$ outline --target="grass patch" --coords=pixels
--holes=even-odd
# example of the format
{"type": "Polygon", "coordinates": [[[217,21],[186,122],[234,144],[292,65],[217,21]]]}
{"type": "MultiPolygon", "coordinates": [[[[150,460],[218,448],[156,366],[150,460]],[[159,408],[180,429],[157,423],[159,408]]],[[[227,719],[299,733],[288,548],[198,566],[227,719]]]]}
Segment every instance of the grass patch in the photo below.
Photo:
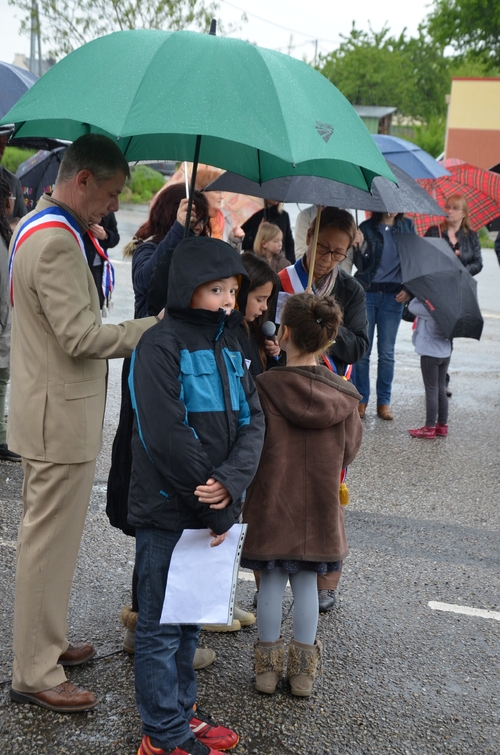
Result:
{"type": "Polygon", "coordinates": [[[494,240],[492,240],[488,231],[486,227],[483,227],[479,230],[478,234],[481,247],[490,249],[494,248],[494,240]]]}
{"type": "Polygon", "coordinates": [[[152,169],[146,165],[140,165],[132,169],[130,179],[128,179],[119,200],[123,202],[129,202],[141,204],[149,202],[152,198],[161,188],[164,184],[164,178],[159,172],[152,169]]]}
{"type": "Polygon", "coordinates": [[[17,169],[21,163],[28,159],[37,152],[34,150],[15,147],[6,147],[2,162],[2,166],[11,172],[15,174],[17,169]]]}

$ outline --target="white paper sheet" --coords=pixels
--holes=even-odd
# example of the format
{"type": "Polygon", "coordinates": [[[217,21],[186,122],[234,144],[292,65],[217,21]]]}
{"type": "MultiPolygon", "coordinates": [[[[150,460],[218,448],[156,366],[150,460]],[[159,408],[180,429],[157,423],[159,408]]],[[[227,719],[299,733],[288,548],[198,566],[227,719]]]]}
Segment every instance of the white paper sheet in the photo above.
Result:
{"type": "Polygon", "coordinates": [[[234,524],[228,532],[225,540],[220,546],[210,547],[210,543],[213,538],[208,529],[194,530],[185,529],[174,549],[169,570],[160,624],[231,624],[234,605],[234,596],[242,547],[247,525],[234,524]]]}

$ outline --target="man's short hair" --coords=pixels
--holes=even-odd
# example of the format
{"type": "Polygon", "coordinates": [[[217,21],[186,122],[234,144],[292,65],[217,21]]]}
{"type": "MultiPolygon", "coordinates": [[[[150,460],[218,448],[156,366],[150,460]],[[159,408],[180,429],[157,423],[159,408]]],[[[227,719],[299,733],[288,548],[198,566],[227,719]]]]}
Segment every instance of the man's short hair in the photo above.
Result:
{"type": "Polygon", "coordinates": [[[118,171],[122,171],[126,176],[130,176],[129,165],[116,143],[104,135],[94,134],[87,134],[80,137],[67,148],[62,159],[57,178],[57,183],[64,183],[83,170],[87,170],[91,172],[98,183],[108,180],[114,176],[118,171]]]}

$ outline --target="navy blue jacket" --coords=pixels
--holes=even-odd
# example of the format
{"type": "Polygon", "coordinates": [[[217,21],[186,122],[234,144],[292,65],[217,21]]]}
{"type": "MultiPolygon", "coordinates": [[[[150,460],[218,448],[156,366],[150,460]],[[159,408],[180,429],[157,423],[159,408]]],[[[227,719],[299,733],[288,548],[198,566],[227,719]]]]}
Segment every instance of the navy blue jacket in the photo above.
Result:
{"type": "Polygon", "coordinates": [[[252,480],[258,465],[264,437],[264,418],[253,381],[245,367],[238,336],[243,315],[235,310],[227,317],[222,309],[217,312],[191,309],[189,305],[194,289],[206,282],[237,275],[244,286],[248,286],[247,275],[238,253],[223,241],[203,237],[182,240],[173,254],[169,273],[168,316],[144,334],[133,355],[129,381],[135,417],[132,445],[133,456],[128,521],[131,526],[172,530],[209,527],[218,534],[225,532],[238,519],[242,494],[252,480]],[[213,510],[194,495],[195,488],[211,477],[220,481],[230,493],[233,502],[223,510],[213,510]]]}
{"type": "MultiPolygon", "coordinates": [[[[354,277],[359,281],[365,290],[369,290],[372,281],[378,268],[383,253],[384,243],[383,235],[378,226],[378,222],[372,217],[360,224],[360,229],[363,233],[365,242],[360,250],[355,248],[354,255],[354,263],[357,267],[357,271],[354,277]]],[[[414,222],[407,218],[397,218],[395,222],[395,241],[397,247],[397,235],[400,233],[415,233],[414,222]]]]}
{"type": "Polygon", "coordinates": [[[162,241],[157,244],[152,241],[147,241],[138,246],[135,250],[132,259],[132,278],[135,297],[135,318],[142,318],[148,316],[148,292],[152,276],[155,268],[165,251],[175,248],[182,239],[184,234],[184,227],[176,220],[162,241]]]}

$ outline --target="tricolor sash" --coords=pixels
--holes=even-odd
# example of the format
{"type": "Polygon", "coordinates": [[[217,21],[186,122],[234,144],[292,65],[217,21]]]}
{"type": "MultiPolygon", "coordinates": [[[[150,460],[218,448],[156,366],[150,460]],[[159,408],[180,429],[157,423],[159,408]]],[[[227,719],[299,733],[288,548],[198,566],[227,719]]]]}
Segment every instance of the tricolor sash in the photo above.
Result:
{"type": "MultiPolygon", "coordinates": [[[[58,206],[53,206],[39,212],[32,216],[29,221],[23,224],[15,237],[9,262],[9,284],[11,305],[14,306],[13,267],[16,254],[24,241],[37,231],[52,228],[61,228],[70,233],[79,246],[88,265],[83,236],[76,220],[69,212],[58,206]]],[[[115,277],[113,267],[107,255],[91,232],[87,232],[98,254],[103,260],[102,289],[105,301],[108,301],[114,288],[115,277]]]]}

